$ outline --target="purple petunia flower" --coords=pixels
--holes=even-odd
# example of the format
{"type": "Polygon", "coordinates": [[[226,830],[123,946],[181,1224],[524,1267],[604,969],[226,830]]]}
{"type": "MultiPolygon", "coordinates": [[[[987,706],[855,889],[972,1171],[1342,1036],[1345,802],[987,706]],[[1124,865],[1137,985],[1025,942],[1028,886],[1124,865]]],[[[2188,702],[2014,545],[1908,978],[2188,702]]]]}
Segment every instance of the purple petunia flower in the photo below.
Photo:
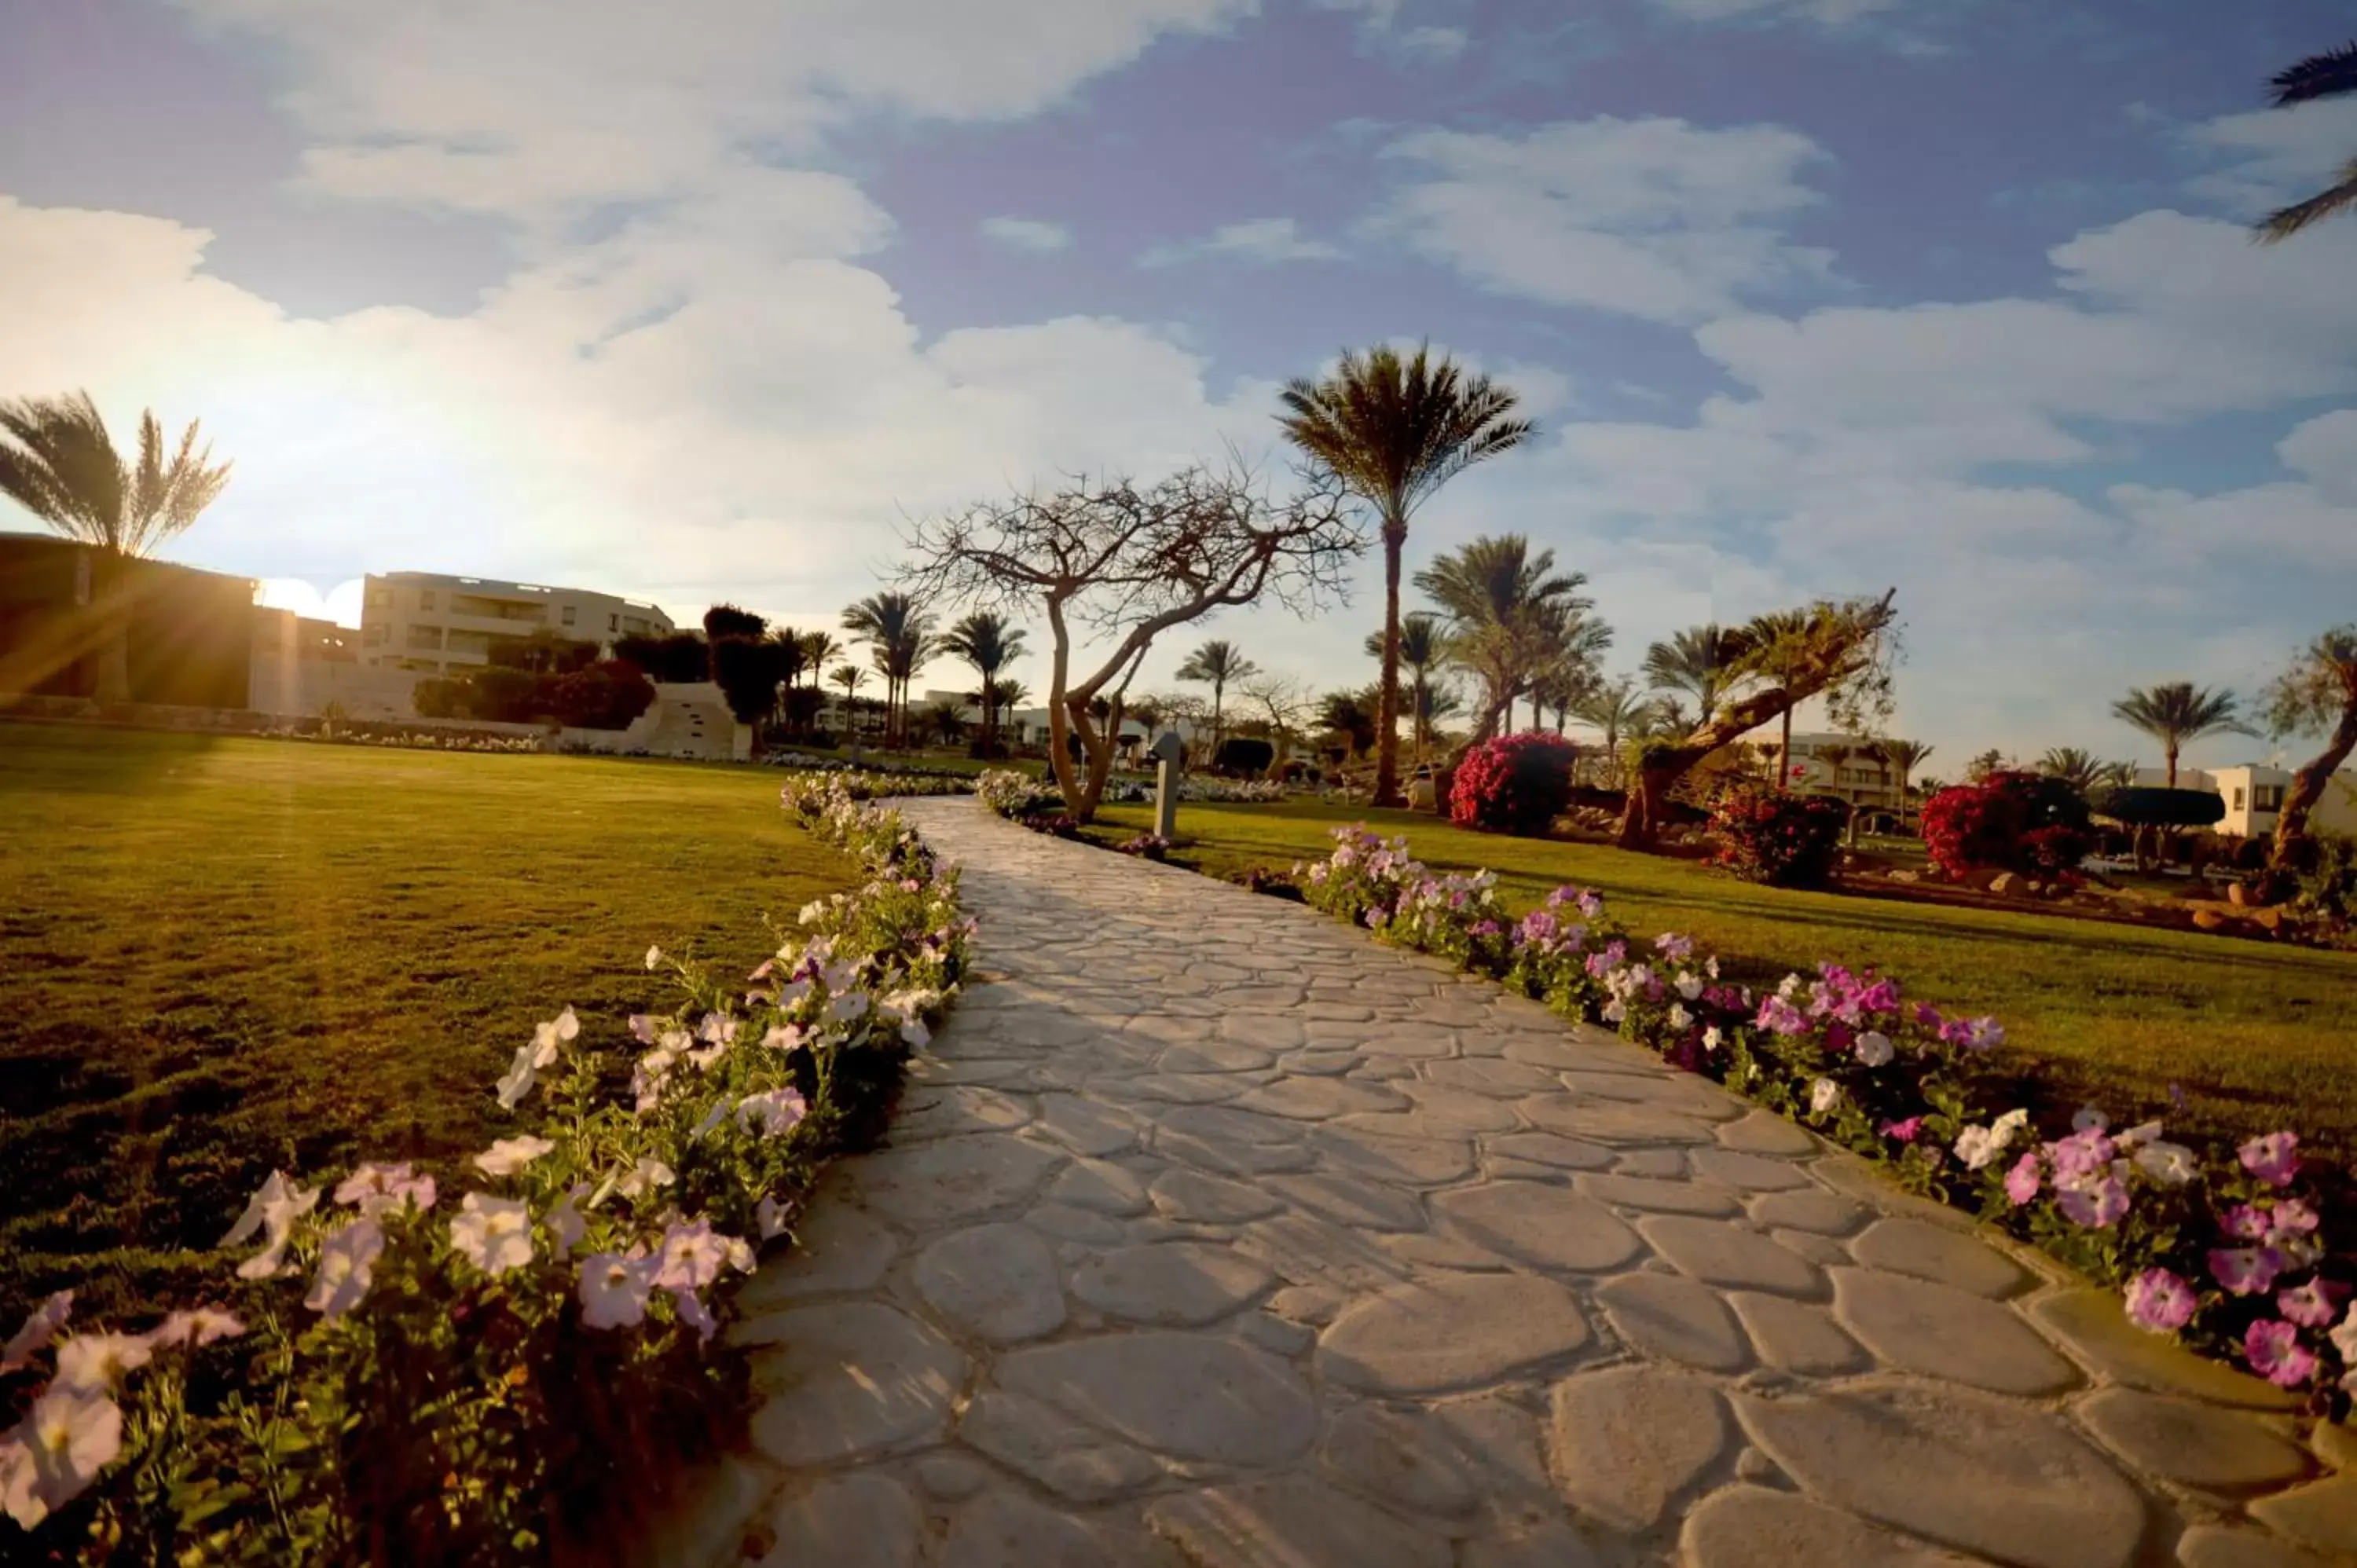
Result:
{"type": "Polygon", "coordinates": [[[2295,1177],[2298,1168],[2298,1136],[2294,1132],[2285,1131],[2255,1138],[2243,1144],[2238,1151],[2238,1157],[2244,1167],[2271,1186],[2285,1187],[2295,1177]]]}
{"type": "Polygon", "coordinates": [[[2264,1293],[2272,1286],[2282,1267],[2281,1255],[2269,1247],[2234,1249],[2212,1249],[2206,1259],[2212,1277],[2229,1293],[2238,1296],[2264,1293]]]}
{"type": "Polygon", "coordinates": [[[2293,1389],[2307,1381],[2318,1367],[2318,1358],[2298,1342],[2298,1327],[2288,1322],[2264,1319],[2252,1323],[2244,1335],[2244,1354],[2253,1369],[2277,1386],[2293,1389]]]}
{"type": "Polygon", "coordinates": [[[2198,1298],[2190,1283],[2167,1269],[2156,1268],[2145,1271],[2130,1282],[2126,1294],[2127,1316],[2137,1326],[2150,1332],[2171,1332],[2183,1326],[2194,1314],[2198,1298]]]}

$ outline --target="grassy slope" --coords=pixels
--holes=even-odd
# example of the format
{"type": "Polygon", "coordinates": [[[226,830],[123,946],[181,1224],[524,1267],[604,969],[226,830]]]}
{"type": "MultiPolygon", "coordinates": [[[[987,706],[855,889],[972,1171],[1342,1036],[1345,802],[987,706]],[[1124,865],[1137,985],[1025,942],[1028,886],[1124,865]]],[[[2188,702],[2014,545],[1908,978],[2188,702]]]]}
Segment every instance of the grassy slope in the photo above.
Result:
{"type": "MultiPolygon", "coordinates": [[[[2028,912],[1988,911],[1748,886],[1689,862],[1593,845],[1474,835],[1426,817],[1293,800],[1280,807],[1182,806],[1178,860],[1215,875],[1323,856],[1332,826],[1363,819],[1388,834],[1405,831],[1416,855],[1440,870],[1495,869],[1508,902],[1525,908],[1564,881],[1595,887],[1634,932],[1688,931],[1762,981],[1828,959],[1897,974],[1915,995],[1953,1010],[1996,1014],[2007,1026],[2015,1059],[2038,1063],[2064,1105],[2096,1097],[2116,1111],[2151,1109],[2190,1132],[2237,1133],[2295,1124],[2347,1163],[2357,1156],[2357,1048],[2347,1022],[2357,1006],[2357,957],[2028,912]],[[2170,1084],[2187,1096],[2182,1111],[2170,1105],[2170,1084]]],[[[1146,808],[1107,808],[1101,819],[1120,836],[1151,824],[1146,808]]]]}
{"type": "Polygon", "coordinates": [[[590,1040],[619,1041],[628,1012],[673,1003],[640,963],[650,940],[749,967],[770,948],[759,921],[856,879],[855,867],[784,821],[774,772],[614,759],[443,753],[0,725],[0,1324],[35,1290],[78,1280],[89,1266],[132,1273],[91,1298],[136,1301],[188,1261],[176,1251],[215,1240],[272,1165],[317,1169],[357,1153],[392,1158],[448,1156],[523,1125],[497,1109],[490,1086],[538,1020],[572,1003],[590,1040]]]}

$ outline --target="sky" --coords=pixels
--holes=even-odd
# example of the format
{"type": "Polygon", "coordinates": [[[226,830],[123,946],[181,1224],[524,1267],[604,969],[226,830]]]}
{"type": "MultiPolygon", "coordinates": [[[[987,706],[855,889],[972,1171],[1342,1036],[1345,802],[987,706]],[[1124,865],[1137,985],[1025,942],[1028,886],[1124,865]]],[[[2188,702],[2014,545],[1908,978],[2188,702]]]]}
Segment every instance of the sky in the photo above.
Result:
{"type": "MultiPolygon", "coordinates": [[[[1281,473],[1277,392],[1355,346],[1422,340],[1519,392],[1537,438],[1452,482],[1415,517],[1408,569],[1480,534],[1520,532],[1589,578],[1620,674],[1677,627],[1894,586],[1906,630],[1892,731],[1933,742],[1935,777],[1990,746],[2024,757],[2058,744],[2157,764],[2156,746],[2108,716],[2127,688],[2176,679],[2255,693],[2301,643],[2357,610],[2357,220],[2258,248],[2249,220],[2320,186],[2357,147],[2357,102],[2267,109],[2266,78],[2357,30],[2323,0],[0,0],[0,396],[90,390],[114,423],[199,418],[235,478],[169,558],[270,580],[273,600],[355,615],[361,573],[415,569],[560,584],[655,599],[684,624],[722,598],[813,628],[886,582],[909,521],[1087,472],[1154,478],[1234,446],[1281,473]]],[[[1228,613],[1158,644],[1140,684],[1165,688],[1189,646],[1211,634],[1319,690],[1366,682],[1383,601],[1373,553],[1350,605],[1306,621],[1272,609],[1228,613]]],[[[2192,748],[2193,765],[2263,758],[2271,744],[2231,737],[2192,748]]]]}

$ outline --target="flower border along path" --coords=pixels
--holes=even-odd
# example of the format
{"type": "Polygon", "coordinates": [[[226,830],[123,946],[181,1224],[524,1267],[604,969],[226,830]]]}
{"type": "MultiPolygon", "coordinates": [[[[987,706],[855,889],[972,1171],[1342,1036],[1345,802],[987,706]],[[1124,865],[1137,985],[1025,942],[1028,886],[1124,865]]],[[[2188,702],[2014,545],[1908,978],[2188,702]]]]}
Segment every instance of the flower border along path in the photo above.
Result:
{"type": "Polygon", "coordinates": [[[2321,1204],[2303,1176],[2297,1133],[2287,1130],[2206,1155],[2166,1139],[2159,1121],[2117,1129],[2099,1107],[2082,1109],[2068,1134],[2040,1141],[2023,1109],[1995,1110],[1982,1058],[2004,1036],[1996,1018],[1946,1018],[1934,1004],[1904,997],[1898,980],[1823,963],[1813,982],[1792,974],[1769,996],[1720,982],[1718,962],[1680,934],[1663,933],[1646,950],[1609,919],[1598,895],[1566,886],[1517,922],[1497,905],[1491,874],[1436,876],[1410,856],[1405,838],[1385,842],[1362,824],[1338,830],[1329,860],[1294,868],[1309,904],[1381,936],[1500,979],[1568,1016],[1609,1026],[1682,1069],[1711,1077],[1887,1168],[1906,1187],[1972,1211],[2098,1281],[2121,1289],[2128,1317],[2145,1330],[2242,1363],[2329,1420],[2345,1420],[2357,1382],[2357,1260],[2328,1251],[2321,1204]]]}
{"type": "Polygon", "coordinates": [[[1857,1159],[1631,1045],[1426,956],[1374,945],[1311,912],[1178,871],[1020,832],[946,800],[909,807],[982,919],[974,973],[951,1022],[919,1061],[890,1146],[836,1166],[792,1253],[748,1282],[740,1326],[764,1400],[696,1550],[661,1559],[688,1568],[746,1561],[889,1568],[1087,1563],[1174,1568],[1422,1568],[2002,1563],[2027,1568],[2222,1568],[2344,1560],[2357,1482],[2334,1475],[2336,1431],[2309,1448],[2292,1395],[2134,1329],[2110,1296],[2040,1254],[1975,1236],[1962,1215],[1899,1193],[1857,1159]]]}
{"type": "Polygon", "coordinates": [[[495,1087],[503,1108],[538,1107],[538,1123],[470,1158],[457,1201],[411,1165],[365,1162],[336,1181],[272,1174],[222,1243],[249,1251],[218,1294],[140,1332],[73,1326],[70,1291],[51,1297],[0,1349],[0,1407],[22,1412],[0,1444],[0,1559],[29,1548],[40,1560],[505,1563],[611,1561],[681,1480],[682,1466],[743,1429],[744,1359],[710,1345],[760,1243],[783,1235],[823,1160],[874,1137],[903,1071],[960,982],[973,926],[958,910],[957,885],[894,811],[854,800],[856,779],[787,781],[784,807],[868,868],[865,886],[809,905],[774,957],[735,983],[650,948],[648,970],[670,965],[689,998],[674,1015],[629,1020],[641,1055],[617,1062],[585,1041],[571,1008],[540,1026],[495,1087]]]}

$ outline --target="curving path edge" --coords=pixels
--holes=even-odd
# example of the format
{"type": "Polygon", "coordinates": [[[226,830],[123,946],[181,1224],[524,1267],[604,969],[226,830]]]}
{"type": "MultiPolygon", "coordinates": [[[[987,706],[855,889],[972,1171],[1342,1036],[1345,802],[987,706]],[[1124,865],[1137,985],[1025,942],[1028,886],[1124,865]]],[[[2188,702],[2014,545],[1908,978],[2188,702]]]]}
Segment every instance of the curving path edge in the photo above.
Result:
{"type": "Polygon", "coordinates": [[[748,1282],[735,1338],[751,1348],[758,1396],[752,1452],[718,1466],[663,1534],[653,1560],[694,1568],[748,1562],[849,1568],[1574,1568],[1607,1564],[2302,1568],[2357,1559],[2356,1444],[2337,1431],[2305,1438],[2275,1389],[2135,1331],[2104,1294],[1882,1183],[1866,1165],[1629,1045],[1286,902],[1020,830],[961,798],[901,803],[911,822],[964,871],[963,894],[980,921],[977,972],[912,1079],[889,1145],[832,1171],[790,1254],[748,1282]]]}

